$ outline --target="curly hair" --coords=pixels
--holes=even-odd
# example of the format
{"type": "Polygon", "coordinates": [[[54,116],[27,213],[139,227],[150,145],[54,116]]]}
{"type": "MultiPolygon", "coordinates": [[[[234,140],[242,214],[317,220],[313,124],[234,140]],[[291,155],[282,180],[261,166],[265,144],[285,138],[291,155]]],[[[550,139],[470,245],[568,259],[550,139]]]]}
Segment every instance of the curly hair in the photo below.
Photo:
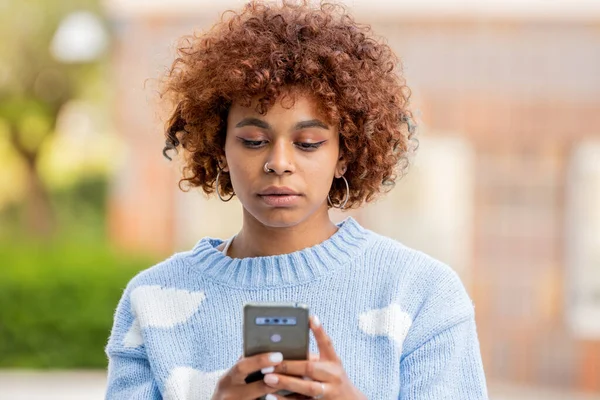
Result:
{"type": "MultiPolygon", "coordinates": [[[[167,151],[182,147],[185,155],[183,173],[178,187],[183,190],[182,183],[187,181],[188,187],[201,187],[207,195],[217,190],[224,196],[234,194],[228,174],[221,174],[216,188],[219,160],[223,158],[228,110],[235,100],[248,107],[252,106],[252,99],[257,98],[256,111],[264,116],[287,87],[297,87],[309,92],[315,99],[330,123],[339,124],[340,146],[347,168],[345,175],[351,188],[346,209],[374,200],[377,194],[387,191],[408,168],[410,153],[418,147],[412,115],[408,107],[410,92],[402,75],[401,62],[384,40],[376,38],[370,26],[357,23],[342,4],[324,3],[312,8],[306,0],[294,4],[284,0],[281,5],[252,0],[240,12],[226,11],[215,25],[206,33],[184,36],[178,44],[177,57],[164,78],[162,95],[170,97],[174,109],[167,122],[164,156],[171,160],[167,151]]],[[[333,204],[340,204],[346,196],[346,185],[338,179],[333,182],[329,195],[333,204]]]]}

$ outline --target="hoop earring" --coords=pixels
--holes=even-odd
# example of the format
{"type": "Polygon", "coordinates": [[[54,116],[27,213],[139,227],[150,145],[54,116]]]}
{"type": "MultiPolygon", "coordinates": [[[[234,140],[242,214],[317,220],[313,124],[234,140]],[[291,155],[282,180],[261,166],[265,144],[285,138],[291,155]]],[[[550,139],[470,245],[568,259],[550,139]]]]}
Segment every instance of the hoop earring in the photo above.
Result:
{"type": "Polygon", "coordinates": [[[219,170],[216,179],[216,192],[219,199],[224,202],[228,202],[229,201],[234,197],[235,193],[232,193],[230,197],[226,199],[224,199],[221,195],[219,191],[219,179],[221,171],[219,168],[219,170]]]}
{"type": "Polygon", "coordinates": [[[341,178],[344,180],[346,187],[346,195],[344,200],[341,205],[337,206],[334,205],[331,201],[329,193],[327,197],[329,205],[334,208],[338,208],[342,210],[345,209],[345,205],[348,203],[350,193],[349,192],[349,183],[343,174],[341,178]]]}

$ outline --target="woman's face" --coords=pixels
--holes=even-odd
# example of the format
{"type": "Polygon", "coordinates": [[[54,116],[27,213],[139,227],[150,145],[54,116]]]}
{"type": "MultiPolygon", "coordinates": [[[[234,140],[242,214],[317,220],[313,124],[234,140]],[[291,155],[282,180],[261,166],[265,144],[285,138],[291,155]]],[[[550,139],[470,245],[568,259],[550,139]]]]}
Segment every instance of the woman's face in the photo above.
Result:
{"type": "Polygon", "coordinates": [[[312,97],[296,92],[296,103],[290,108],[290,97],[283,97],[263,116],[254,111],[254,104],[249,109],[234,103],[230,109],[227,121],[227,131],[225,148],[226,162],[225,171],[229,172],[233,188],[248,214],[266,226],[275,227],[293,226],[319,213],[327,213],[327,198],[334,176],[340,177],[342,165],[339,150],[339,135],[337,127],[327,122],[318,111],[318,105],[312,97]],[[267,173],[264,168],[266,163],[271,171],[267,173]]]}

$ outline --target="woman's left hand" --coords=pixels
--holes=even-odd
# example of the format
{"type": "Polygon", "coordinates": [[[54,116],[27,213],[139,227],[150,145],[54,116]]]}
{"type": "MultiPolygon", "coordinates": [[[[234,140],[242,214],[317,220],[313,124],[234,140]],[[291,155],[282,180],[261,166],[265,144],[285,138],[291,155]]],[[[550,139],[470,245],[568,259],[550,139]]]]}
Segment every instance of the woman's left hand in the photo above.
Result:
{"type": "MultiPolygon", "coordinates": [[[[333,347],[331,340],[316,317],[311,317],[310,327],[315,337],[319,350],[320,356],[318,361],[313,360],[299,361],[285,360],[276,366],[273,373],[265,375],[264,382],[273,388],[284,389],[311,398],[327,400],[366,400],[366,396],[359,391],[350,381],[333,347]],[[303,376],[313,380],[303,380],[303,376]]],[[[295,397],[284,397],[273,395],[269,395],[268,399],[274,399],[289,400],[295,397]]]]}

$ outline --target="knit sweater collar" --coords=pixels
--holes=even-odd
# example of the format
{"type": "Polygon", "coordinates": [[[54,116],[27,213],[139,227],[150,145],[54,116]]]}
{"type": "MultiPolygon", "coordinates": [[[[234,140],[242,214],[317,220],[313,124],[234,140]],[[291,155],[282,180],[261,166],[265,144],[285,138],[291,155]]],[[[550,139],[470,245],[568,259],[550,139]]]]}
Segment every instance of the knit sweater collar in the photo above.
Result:
{"type": "Polygon", "coordinates": [[[343,267],[362,253],[368,242],[369,231],[357,223],[351,216],[336,225],[340,228],[328,239],[314,246],[288,254],[237,259],[224,255],[217,247],[223,243],[222,239],[206,237],[200,240],[188,253],[186,259],[191,267],[202,274],[206,278],[232,287],[247,288],[265,288],[297,285],[316,280],[323,276],[343,267]]]}

